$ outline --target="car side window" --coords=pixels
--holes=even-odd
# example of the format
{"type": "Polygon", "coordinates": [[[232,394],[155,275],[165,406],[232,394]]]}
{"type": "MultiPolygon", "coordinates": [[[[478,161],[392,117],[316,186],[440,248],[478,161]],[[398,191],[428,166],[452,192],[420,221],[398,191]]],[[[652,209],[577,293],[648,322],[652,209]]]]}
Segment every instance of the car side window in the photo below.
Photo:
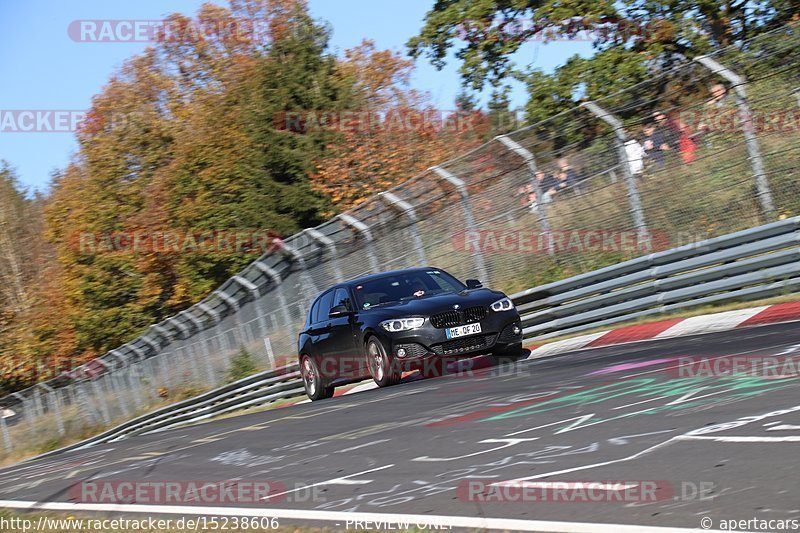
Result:
{"type": "Polygon", "coordinates": [[[336,289],[333,300],[333,307],[340,305],[344,305],[348,311],[354,310],[353,308],[350,297],[346,289],[341,287],[336,289]]]}
{"type": "Polygon", "coordinates": [[[316,320],[316,315],[318,311],[319,307],[320,298],[318,298],[313,303],[308,315],[308,319],[309,325],[314,323],[316,320]]]}
{"type": "Polygon", "coordinates": [[[318,323],[328,319],[330,310],[332,308],[333,298],[333,290],[326,292],[320,297],[314,318],[314,323],[318,323]]]}

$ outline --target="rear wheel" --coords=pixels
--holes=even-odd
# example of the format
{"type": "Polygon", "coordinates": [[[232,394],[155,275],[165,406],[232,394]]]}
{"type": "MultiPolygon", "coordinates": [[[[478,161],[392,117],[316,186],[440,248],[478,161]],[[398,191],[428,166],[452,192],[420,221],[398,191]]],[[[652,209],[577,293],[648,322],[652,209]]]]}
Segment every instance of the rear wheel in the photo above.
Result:
{"type": "Polygon", "coordinates": [[[329,398],[333,395],[334,390],[334,386],[326,386],[323,378],[315,361],[307,355],[302,358],[300,367],[301,375],[307,396],[313,401],[329,398]]]}
{"type": "Polygon", "coordinates": [[[401,377],[401,372],[392,363],[384,347],[376,337],[371,337],[368,341],[366,347],[366,351],[368,367],[371,375],[376,384],[380,387],[385,387],[393,385],[399,382],[401,377]]]}

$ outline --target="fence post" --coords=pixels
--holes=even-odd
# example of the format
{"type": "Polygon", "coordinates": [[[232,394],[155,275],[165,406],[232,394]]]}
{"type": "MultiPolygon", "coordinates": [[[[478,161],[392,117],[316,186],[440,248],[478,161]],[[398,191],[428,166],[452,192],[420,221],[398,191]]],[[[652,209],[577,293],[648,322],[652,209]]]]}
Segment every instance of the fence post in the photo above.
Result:
{"type": "Polygon", "coordinates": [[[730,82],[736,94],[736,102],[742,122],[743,135],[754,175],[763,216],[765,223],[775,219],[775,212],[773,200],[765,170],[758,141],[756,136],[750,108],[747,100],[746,80],[708,56],[695,57],[695,61],[730,82]]]}
{"type": "Polygon", "coordinates": [[[551,233],[551,229],[544,202],[544,195],[539,182],[536,178],[536,174],[538,170],[534,154],[506,135],[500,135],[495,138],[510,150],[518,155],[524,160],[530,176],[530,180],[537,198],[536,205],[537,214],[540,230],[549,237],[546,239],[548,248],[548,254],[552,256],[555,254],[551,233]]]}
{"type": "Polygon", "coordinates": [[[47,385],[47,384],[43,382],[38,384],[38,387],[42,388],[46,393],[48,397],[52,400],[52,404],[55,412],[56,422],[57,429],[60,435],[64,435],[65,431],[63,420],[61,415],[61,411],[59,402],[54,389],[47,385]]]}
{"type": "Polygon", "coordinates": [[[628,136],[621,122],[614,116],[592,101],[588,101],[580,104],[597,117],[610,125],[614,131],[617,148],[624,179],[628,192],[627,194],[635,227],[637,231],[637,244],[640,250],[651,250],[651,244],[636,182],[630,167],[630,163],[625,146],[628,136]]]}
{"type": "Polygon", "coordinates": [[[283,290],[281,275],[274,269],[268,265],[258,260],[254,265],[260,270],[270,277],[275,285],[275,290],[277,295],[278,301],[284,321],[284,325],[291,338],[294,339],[296,335],[289,313],[288,305],[283,290]]]}
{"type": "Polygon", "coordinates": [[[310,228],[303,230],[310,238],[323,247],[327,249],[330,257],[331,263],[333,267],[337,284],[345,280],[339,265],[338,255],[334,241],[316,229],[310,228]]]}
{"type": "MultiPolygon", "coordinates": [[[[122,412],[125,417],[130,416],[127,399],[123,396],[123,388],[121,385],[121,377],[120,372],[118,372],[116,368],[112,368],[110,372],[107,374],[111,379],[112,384],[116,390],[116,395],[122,412]]],[[[125,366],[126,361],[124,357],[115,350],[112,350],[108,355],[116,359],[120,366],[125,366]]]]}
{"type": "MultiPolygon", "coordinates": [[[[10,452],[13,448],[11,440],[9,434],[4,414],[0,411],[0,430],[2,430],[2,435],[5,448],[6,452],[10,452]]],[[[6,407],[2,407],[1,409],[6,409],[6,407]]]]}
{"type": "Polygon", "coordinates": [[[351,215],[345,214],[341,214],[337,216],[344,224],[353,228],[365,238],[368,258],[370,262],[371,273],[378,273],[380,269],[375,251],[373,237],[370,230],[367,225],[362,222],[351,215]]]}
{"type": "Polygon", "coordinates": [[[226,351],[226,348],[223,344],[224,336],[224,332],[221,333],[219,326],[222,319],[219,313],[204,302],[201,302],[195,305],[200,310],[212,319],[214,324],[213,328],[216,333],[216,335],[220,340],[219,344],[220,350],[220,354],[222,355],[224,367],[223,374],[226,372],[230,365],[229,355],[226,351]]]}
{"type": "Polygon", "coordinates": [[[281,240],[280,246],[280,250],[289,257],[290,262],[298,264],[300,269],[299,274],[301,281],[301,285],[300,289],[305,297],[308,307],[319,292],[313,280],[308,273],[308,271],[303,254],[292,246],[281,240]]]}
{"type": "MultiPolygon", "coordinates": [[[[459,193],[461,200],[462,209],[464,213],[465,225],[468,231],[476,231],[476,226],[471,208],[468,191],[465,182],[448,171],[439,166],[435,166],[428,169],[455,187],[459,193]]],[[[476,269],[479,277],[486,283],[490,282],[486,269],[482,252],[478,247],[471,252],[476,269]]]]}
{"type": "MultiPolygon", "coordinates": [[[[201,347],[203,357],[205,361],[205,365],[210,385],[216,385],[216,381],[212,365],[210,359],[210,353],[206,342],[202,339],[196,341],[201,347]]],[[[185,317],[188,321],[192,323],[195,328],[195,334],[199,336],[203,331],[203,322],[186,310],[178,314],[185,317]]]]}
{"type": "Polygon", "coordinates": [[[411,223],[410,227],[415,248],[418,257],[419,265],[423,266],[427,264],[427,260],[425,255],[424,246],[422,239],[417,228],[418,218],[412,205],[401,199],[391,192],[382,192],[378,194],[388,205],[404,213],[411,223]]]}

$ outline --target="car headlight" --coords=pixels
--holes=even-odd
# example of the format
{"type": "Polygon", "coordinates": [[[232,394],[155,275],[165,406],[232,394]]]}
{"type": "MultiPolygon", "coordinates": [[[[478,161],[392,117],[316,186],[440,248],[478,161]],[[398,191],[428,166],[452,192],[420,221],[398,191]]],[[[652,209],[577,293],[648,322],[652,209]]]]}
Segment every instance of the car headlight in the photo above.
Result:
{"type": "Polygon", "coordinates": [[[491,304],[491,309],[496,312],[506,311],[510,310],[514,308],[514,304],[510,299],[506,297],[499,300],[491,304]]]}
{"type": "Polygon", "coordinates": [[[386,331],[393,332],[405,331],[421,327],[424,324],[425,318],[400,318],[398,319],[387,320],[380,323],[380,324],[386,331]]]}

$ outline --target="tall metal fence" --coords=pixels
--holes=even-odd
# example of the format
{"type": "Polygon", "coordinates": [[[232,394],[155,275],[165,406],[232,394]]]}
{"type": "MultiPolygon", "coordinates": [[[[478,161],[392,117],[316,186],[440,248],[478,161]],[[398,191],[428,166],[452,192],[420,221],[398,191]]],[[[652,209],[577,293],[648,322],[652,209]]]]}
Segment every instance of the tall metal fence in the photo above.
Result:
{"type": "Polygon", "coordinates": [[[63,436],[76,437],[131,417],[165,401],[160,397],[203,392],[227,381],[232,359],[245,349],[263,370],[276,367],[295,356],[297,334],[311,299],[331,283],[371,272],[427,264],[445,269],[462,278],[477,277],[489,285],[511,292],[648,254],[800,214],[798,143],[800,132],[800,25],[791,25],[706,57],[688,59],[642,83],[606,98],[593,101],[491,141],[449,162],[432,163],[430,170],[372,198],[321,225],[284,239],[277,252],[261,257],[198,304],[151,327],[142,336],[69,373],[0,400],[0,449],[8,454],[58,443],[63,436]]]}

